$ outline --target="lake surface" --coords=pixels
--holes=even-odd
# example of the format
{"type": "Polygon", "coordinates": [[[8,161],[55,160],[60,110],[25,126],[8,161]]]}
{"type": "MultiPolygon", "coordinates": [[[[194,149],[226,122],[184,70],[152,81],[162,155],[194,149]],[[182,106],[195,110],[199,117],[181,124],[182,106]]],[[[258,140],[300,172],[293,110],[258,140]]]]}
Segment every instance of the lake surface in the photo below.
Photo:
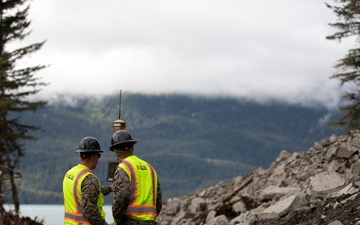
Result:
{"type": "MultiPolygon", "coordinates": [[[[37,221],[41,221],[40,220],[44,221],[44,225],[61,225],[65,222],[63,222],[64,214],[64,206],[62,205],[53,205],[31,204],[21,204],[20,206],[21,216],[25,217],[29,217],[33,219],[37,218],[37,221]]],[[[106,214],[106,220],[109,224],[113,223],[111,208],[111,205],[106,205],[102,208],[105,210],[106,214]]],[[[12,210],[14,209],[13,205],[4,205],[4,206],[7,211],[12,210]]]]}

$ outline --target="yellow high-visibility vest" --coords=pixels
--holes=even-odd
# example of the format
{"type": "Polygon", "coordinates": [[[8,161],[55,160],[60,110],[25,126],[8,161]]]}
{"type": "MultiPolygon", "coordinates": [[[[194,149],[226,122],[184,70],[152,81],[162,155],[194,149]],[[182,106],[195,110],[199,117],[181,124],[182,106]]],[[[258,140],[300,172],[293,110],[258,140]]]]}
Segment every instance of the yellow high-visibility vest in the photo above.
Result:
{"type": "MultiPolygon", "coordinates": [[[[64,224],[69,225],[91,225],[83,216],[81,212],[81,204],[82,194],[81,185],[84,179],[87,175],[92,174],[98,179],[97,177],[93,174],[89,168],[82,164],[78,164],[78,165],[69,170],[66,174],[63,181],[64,206],[65,215],[64,216],[64,224]]],[[[104,204],[104,198],[102,193],[100,192],[97,203],[98,209],[102,217],[105,218],[105,212],[102,207],[104,204]]],[[[100,187],[99,179],[99,186],[100,187]]]]}
{"type": "Polygon", "coordinates": [[[157,174],[151,165],[144,161],[133,155],[133,156],[128,157],[122,162],[118,165],[129,175],[131,187],[131,192],[129,204],[124,214],[130,218],[135,220],[148,221],[150,220],[157,221],[156,203],[157,189],[157,174]]]}

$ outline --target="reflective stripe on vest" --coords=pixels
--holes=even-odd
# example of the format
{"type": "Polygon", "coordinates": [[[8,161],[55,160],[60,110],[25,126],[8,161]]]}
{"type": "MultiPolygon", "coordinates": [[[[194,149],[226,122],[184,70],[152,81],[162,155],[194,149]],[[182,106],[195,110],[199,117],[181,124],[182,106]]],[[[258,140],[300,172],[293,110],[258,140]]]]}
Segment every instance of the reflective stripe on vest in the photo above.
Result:
{"type": "MultiPolygon", "coordinates": [[[[81,199],[82,197],[81,184],[84,179],[87,175],[92,174],[91,170],[85,166],[80,164],[71,169],[65,176],[63,183],[64,201],[65,214],[64,215],[64,224],[73,225],[85,225],[90,224],[83,216],[81,212],[81,199]]],[[[101,193],[98,197],[98,206],[100,214],[105,218],[105,213],[102,209],[103,203],[103,196],[101,193]]],[[[99,185],[100,187],[100,182],[99,185]]]]}
{"type": "Polygon", "coordinates": [[[91,224],[86,220],[85,220],[82,214],[73,214],[66,212],[65,213],[65,219],[64,224],[76,224],[80,225],[91,224]]]}
{"type": "Polygon", "coordinates": [[[125,210],[125,215],[127,215],[131,218],[137,220],[157,220],[156,205],[157,183],[157,175],[155,171],[151,165],[135,156],[131,156],[118,165],[125,170],[129,176],[130,180],[131,188],[131,193],[128,206],[126,212],[125,210]],[[147,173],[141,173],[141,171],[147,171],[147,173]],[[152,181],[149,184],[149,179],[152,181]]]}

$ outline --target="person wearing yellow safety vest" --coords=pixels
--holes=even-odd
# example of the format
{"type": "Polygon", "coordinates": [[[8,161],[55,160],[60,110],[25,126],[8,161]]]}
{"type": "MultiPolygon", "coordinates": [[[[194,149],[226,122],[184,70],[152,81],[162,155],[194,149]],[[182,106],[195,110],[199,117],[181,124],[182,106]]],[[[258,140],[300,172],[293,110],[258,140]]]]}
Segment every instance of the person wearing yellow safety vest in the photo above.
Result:
{"type": "Polygon", "coordinates": [[[156,171],[150,164],[134,155],[134,145],[136,142],[126,130],[117,130],[112,136],[110,150],[114,152],[119,162],[119,164],[115,172],[113,181],[111,185],[113,193],[112,212],[115,224],[120,225],[134,225],[157,224],[157,218],[162,208],[162,195],[160,185],[156,171]]]}
{"type": "Polygon", "coordinates": [[[110,187],[101,187],[99,180],[91,171],[96,168],[97,164],[102,152],[100,145],[96,138],[92,137],[84,137],[81,141],[76,152],[80,153],[81,162],[69,170],[65,175],[63,181],[64,209],[64,225],[105,225],[109,224],[105,220],[105,213],[103,209],[104,201],[104,195],[108,194],[111,190],[110,187]]]}

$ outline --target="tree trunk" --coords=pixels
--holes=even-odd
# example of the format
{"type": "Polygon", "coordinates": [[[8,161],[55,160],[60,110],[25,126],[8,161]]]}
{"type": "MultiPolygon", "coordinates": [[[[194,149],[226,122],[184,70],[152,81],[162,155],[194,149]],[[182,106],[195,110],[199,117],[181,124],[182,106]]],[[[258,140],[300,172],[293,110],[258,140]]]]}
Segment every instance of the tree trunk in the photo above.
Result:
{"type": "Polygon", "coordinates": [[[14,205],[16,214],[19,214],[20,210],[20,204],[18,192],[17,187],[15,183],[14,173],[12,172],[11,171],[10,183],[11,181],[12,193],[13,203],[14,205]]]}
{"type": "Polygon", "coordinates": [[[15,209],[16,214],[19,214],[20,209],[20,205],[18,193],[16,184],[15,183],[14,169],[13,168],[11,164],[11,160],[9,154],[6,157],[8,169],[9,169],[10,180],[12,192],[12,196],[13,202],[15,209]]]}

